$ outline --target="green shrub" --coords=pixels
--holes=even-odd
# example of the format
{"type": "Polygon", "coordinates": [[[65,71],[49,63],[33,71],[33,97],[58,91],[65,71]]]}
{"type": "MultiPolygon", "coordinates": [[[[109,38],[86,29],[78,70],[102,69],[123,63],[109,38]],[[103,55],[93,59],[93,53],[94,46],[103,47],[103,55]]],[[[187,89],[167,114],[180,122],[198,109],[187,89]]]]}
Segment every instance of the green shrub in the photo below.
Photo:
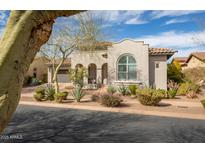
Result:
{"type": "Polygon", "coordinates": [[[32,76],[30,84],[28,85],[35,86],[39,85],[39,80],[37,78],[33,77],[32,76]]]}
{"type": "Polygon", "coordinates": [[[111,86],[108,86],[107,91],[109,94],[113,94],[117,92],[115,91],[117,91],[115,87],[111,86]]]}
{"type": "Polygon", "coordinates": [[[123,100],[121,98],[114,95],[108,94],[104,94],[100,96],[100,102],[103,106],[110,107],[116,107],[120,105],[123,100]]]}
{"type": "Polygon", "coordinates": [[[189,84],[187,83],[182,83],[179,87],[177,93],[177,95],[185,95],[187,93],[189,84]]]}
{"type": "Polygon", "coordinates": [[[94,94],[91,96],[91,100],[94,102],[98,102],[100,98],[100,94],[94,94]]]}
{"type": "Polygon", "coordinates": [[[141,104],[151,106],[157,106],[161,100],[162,99],[161,95],[157,92],[157,90],[152,89],[148,88],[144,88],[146,89],[143,89],[139,91],[138,92],[138,98],[141,104]]]}
{"type": "Polygon", "coordinates": [[[44,97],[45,96],[41,93],[36,93],[32,96],[34,97],[36,101],[43,101],[44,97]]]}
{"type": "Polygon", "coordinates": [[[45,88],[45,95],[46,99],[51,101],[54,100],[55,89],[53,85],[51,84],[47,84],[45,88]]]}
{"type": "Polygon", "coordinates": [[[157,89],[156,91],[158,95],[159,96],[164,99],[167,98],[167,91],[163,89],[157,89]]]}
{"type": "Polygon", "coordinates": [[[54,97],[56,101],[60,103],[64,100],[65,100],[68,94],[68,92],[60,92],[55,94],[54,93],[54,97]]]}
{"type": "Polygon", "coordinates": [[[177,94],[177,90],[171,89],[167,91],[168,98],[172,99],[175,98],[176,94],[177,94]]]}
{"type": "Polygon", "coordinates": [[[118,87],[118,92],[124,96],[129,95],[130,95],[130,94],[129,90],[126,86],[122,85],[118,87]]]}
{"type": "Polygon", "coordinates": [[[32,77],[30,76],[25,76],[24,79],[23,85],[26,86],[30,84],[32,79],[32,77]]]}
{"type": "Polygon", "coordinates": [[[64,95],[63,99],[66,100],[68,95],[68,92],[66,91],[61,92],[65,94],[64,95]]]}
{"type": "Polygon", "coordinates": [[[35,93],[42,93],[40,94],[45,95],[45,88],[43,87],[37,87],[39,88],[35,89],[35,93]]]}
{"type": "Polygon", "coordinates": [[[45,88],[43,87],[37,87],[39,88],[35,89],[35,94],[32,96],[36,99],[35,100],[39,101],[43,101],[45,98],[45,88]]]}
{"type": "Polygon", "coordinates": [[[80,86],[78,87],[77,87],[72,91],[72,95],[77,102],[81,102],[80,101],[85,95],[85,93],[80,86]]]}
{"type": "Polygon", "coordinates": [[[129,90],[131,95],[136,95],[136,90],[138,89],[137,85],[129,85],[128,88],[129,90]]]}
{"type": "Polygon", "coordinates": [[[184,82],[186,83],[182,83],[179,87],[177,93],[177,95],[185,95],[190,91],[194,91],[196,94],[199,90],[199,86],[191,82],[184,82]]]}
{"type": "Polygon", "coordinates": [[[181,71],[180,65],[177,63],[170,63],[172,64],[168,64],[167,67],[167,74],[168,80],[172,80],[173,81],[179,83],[183,82],[184,76],[182,72],[181,71]]]}
{"type": "Polygon", "coordinates": [[[193,68],[185,69],[183,72],[185,76],[185,79],[193,82],[196,83],[200,82],[201,80],[205,80],[205,68],[203,67],[195,67],[197,68],[193,68]]]}
{"type": "Polygon", "coordinates": [[[200,101],[204,108],[205,108],[205,99],[200,101]]]}

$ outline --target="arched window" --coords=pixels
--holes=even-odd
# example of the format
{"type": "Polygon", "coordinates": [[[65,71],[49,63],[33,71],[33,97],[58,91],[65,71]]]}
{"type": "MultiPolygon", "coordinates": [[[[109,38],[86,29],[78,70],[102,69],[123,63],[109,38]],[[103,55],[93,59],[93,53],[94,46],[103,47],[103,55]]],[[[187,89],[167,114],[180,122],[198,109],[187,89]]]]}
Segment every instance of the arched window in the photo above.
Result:
{"type": "Polygon", "coordinates": [[[118,62],[118,80],[136,80],[137,78],[136,63],[136,61],[134,57],[130,55],[125,55],[121,57],[120,58],[118,62]]]}

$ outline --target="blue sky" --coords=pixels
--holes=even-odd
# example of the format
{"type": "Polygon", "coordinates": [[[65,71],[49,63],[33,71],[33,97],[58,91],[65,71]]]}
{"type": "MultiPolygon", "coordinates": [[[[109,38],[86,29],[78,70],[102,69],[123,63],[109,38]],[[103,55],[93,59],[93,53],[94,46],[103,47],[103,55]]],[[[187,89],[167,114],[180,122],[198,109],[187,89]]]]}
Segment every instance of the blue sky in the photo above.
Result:
{"type": "MultiPolygon", "coordinates": [[[[199,51],[205,51],[205,47],[203,43],[205,44],[205,11],[196,11],[192,10],[186,11],[133,11],[123,11],[114,10],[110,11],[91,11],[96,19],[99,19],[101,22],[101,26],[103,30],[106,40],[113,41],[119,41],[125,38],[129,38],[141,41],[144,41],[152,47],[161,47],[172,48],[179,51],[175,56],[187,56],[190,52],[199,51]]],[[[9,11],[0,11],[0,38],[4,28],[9,15],[9,11]]],[[[70,18],[58,18],[56,23],[65,22],[70,20],[70,18]]]]}

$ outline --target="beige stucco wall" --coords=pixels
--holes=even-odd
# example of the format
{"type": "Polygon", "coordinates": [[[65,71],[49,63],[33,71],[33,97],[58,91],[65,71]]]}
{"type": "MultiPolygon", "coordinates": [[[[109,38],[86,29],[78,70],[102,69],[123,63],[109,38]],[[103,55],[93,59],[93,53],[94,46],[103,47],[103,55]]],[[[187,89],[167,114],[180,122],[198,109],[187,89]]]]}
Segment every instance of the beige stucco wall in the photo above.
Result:
{"type": "MultiPolygon", "coordinates": [[[[97,77],[98,83],[101,83],[102,67],[103,64],[107,63],[108,65],[108,84],[115,84],[118,82],[117,75],[117,65],[119,58],[125,54],[130,54],[135,58],[137,67],[137,80],[133,82],[141,82],[143,85],[150,86],[154,86],[157,88],[163,89],[167,89],[167,56],[153,56],[149,55],[149,45],[145,44],[141,41],[136,42],[138,41],[128,40],[129,39],[116,43],[115,43],[105,51],[95,51],[91,52],[87,51],[76,51],[70,56],[71,58],[71,67],[74,68],[77,64],[81,64],[86,68],[88,69],[89,64],[94,63],[97,67],[97,77]],[[159,68],[155,70],[155,62],[159,63],[159,68]],[[104,54],[107,53],[107,59],[102,56],[104,54]]],[[[130,82],[129,80],[129,85],[132,81],[130,82]]]]}
{"type": "Polygon", "coordinates": [[[205,67],[205,62],[203,62],[197,58],[193,56],[192,56],[190,60],[188,61],[186,69],[188,68],[201,67],[205,67]]]}
{"type": "Polygon", "coordinates": [[[160,56],[154,55],[150,55],[149,58],[149,72],[150,86],[156,87],[158,89],[165,89],[166,91],[167,87],[167,56],[160,56]],[[158,63],[159,64],[159,68],[156,68],[156,64],[158,63]]]}
{"type": "Polygon", "coordinates": [[[118,43],[114,43],[113,46],[108,49],[108,80],[109,84],[113,84],[118,80],[117,77],[117,65],[119,57],[120,57],[125,54],[130,54],[135,58],[137,67],[137,81],[139,81],[143,83],[145,85],[149,86],[149,61],[148,48],[149,46],[143,42],[139,42],[126,39],[128,40],[124,40],[118,43]]]}
{"type": "Polygon", "coordinates": [[[45,74],[47,74],[47,67],[46,63],[50,62],[45,58],[43,57],[36,57],[33,61],[29,68],[28,73],[27,71],[26,76],[33,76],[34,70],[36,67],[36,75],[37,79],[42,80],[45,74]]]}

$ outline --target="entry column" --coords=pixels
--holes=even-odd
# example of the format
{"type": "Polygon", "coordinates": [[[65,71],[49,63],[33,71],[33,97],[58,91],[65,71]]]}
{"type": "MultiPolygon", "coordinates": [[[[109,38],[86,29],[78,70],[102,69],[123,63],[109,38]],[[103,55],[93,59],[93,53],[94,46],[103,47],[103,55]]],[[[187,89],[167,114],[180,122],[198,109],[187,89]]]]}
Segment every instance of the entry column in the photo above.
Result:
{"type": "Polygon", "coordinates": [[[99,84],[102,84],[102,69],[101,68],[97,68],[97,81],[95,81],[99,84]]]}

